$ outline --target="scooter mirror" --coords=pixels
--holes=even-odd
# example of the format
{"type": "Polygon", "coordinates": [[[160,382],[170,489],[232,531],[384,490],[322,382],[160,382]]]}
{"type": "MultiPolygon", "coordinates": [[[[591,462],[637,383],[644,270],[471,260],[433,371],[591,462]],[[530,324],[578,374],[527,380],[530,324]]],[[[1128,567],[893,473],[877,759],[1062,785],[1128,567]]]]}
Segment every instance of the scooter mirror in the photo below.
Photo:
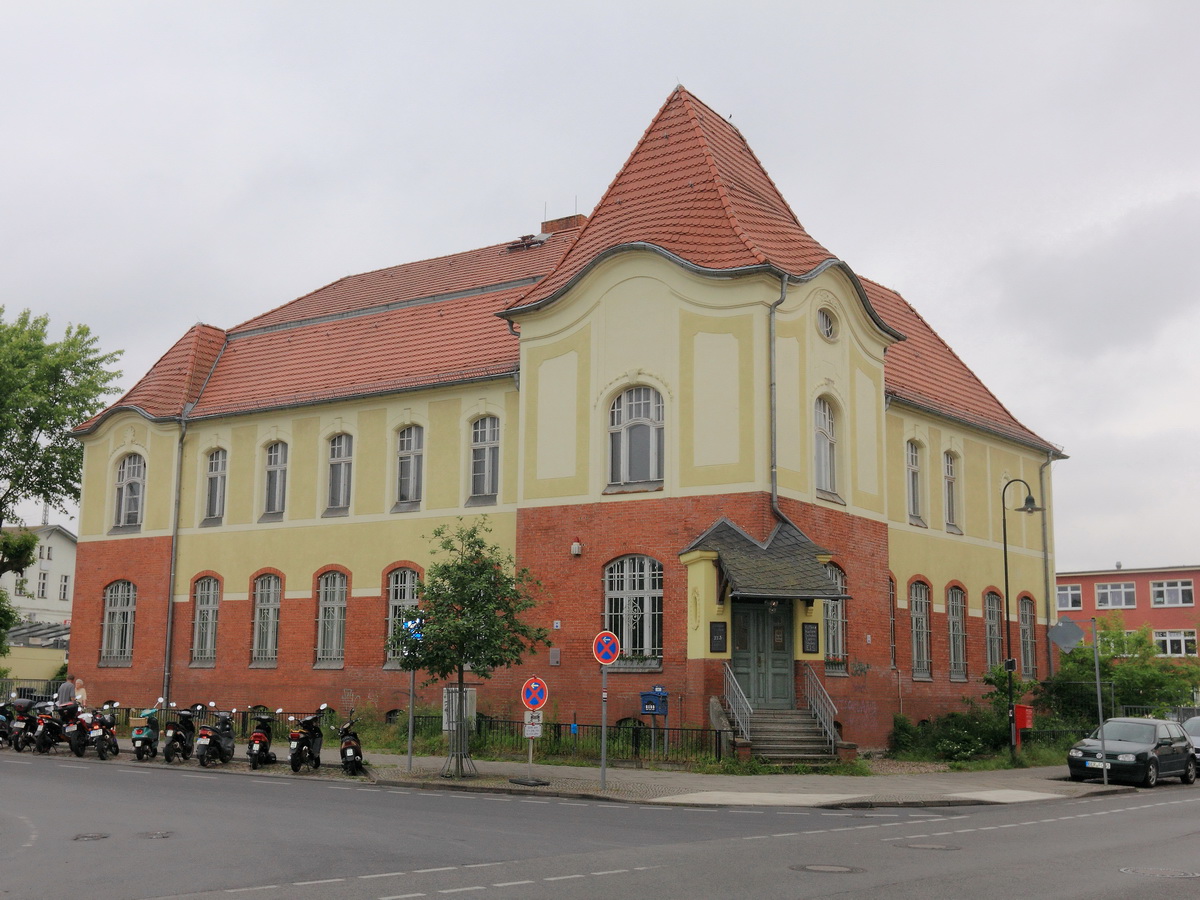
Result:
{"type": "Polygon", "coordinates": [[[231,714],[235,714],[237,713],[237,709],[236,707],[231,710],[231,714]]]}
{"type": "Polygon", "coordinates": [[[277,713],[275,714],[279,714],[283,712],[283,710],[282,708],[278,708],[275,712],[277,713]]]}
{"type": "Polygon", "coordinates": [[[326,703],[322,703],[319,708],[319,710],[324,710],[328,708],[328,704],[326,703]]]}
{"type": "Polygon", "coordinates": [[[209,701],[208,703],[208,707],[215,709],[216,705],[214,701],[209,701]]]}
{"type": "Polygon", "coordinates": [[[170,708],[175,708],[176,706],[176,702],[172,701],[168,704],[170,708]]]}
{"type": "Polygon", "coordinates": [[[289,715],[288,717],[288,721],[290,722],[294,722],[295,720],[295,716],[293,715],[289,715]]]}
{"type": "Polygon", "coordinates": [[[157,704],[161,704],[164,702],[164,698],[160,696],[157,700],[156,702],[157,704]]]}
{"type": "Polygon", "coordinates": [[[113,708],[119,708],[121,703],[113,701],[115,702],[112,704],[113,708]]]}

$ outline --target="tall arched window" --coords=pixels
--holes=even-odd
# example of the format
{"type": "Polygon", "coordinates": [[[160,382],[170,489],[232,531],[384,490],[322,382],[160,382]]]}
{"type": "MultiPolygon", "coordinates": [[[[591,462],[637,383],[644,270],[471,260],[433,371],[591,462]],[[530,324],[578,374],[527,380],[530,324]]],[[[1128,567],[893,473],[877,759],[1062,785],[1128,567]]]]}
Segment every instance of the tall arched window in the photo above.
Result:
{"type": "Polygon", "coordinates": [[[196,580],[193,591],[194,613],[194,625],[192,659],[193,663],[210,663],[215,661],[220,585],[217,579],[209,575],[196,580]]]}
{"type": "Polygon", "coordinates": [[[495,503],[498,492],[500,433],[499,419],[494,416],[484,416],[472,422],[471,459],[471,500],[477,503],[495,503]]]}
{"type": "Polygon", "coordinates": [[[923,489],[921,463],[921,449],[918,443],[910,440],[906,442],[905,448],[906,456],[906,478],[908,514],[910,523],[924,525],[923,514],[923,489]]]}
{"type": "Polygon", "coordinates": [[[1021,648],[1021,659],[1022,673],[1026,678],[1033,679],[1037,677],[1035,630],[1036,626],[1036,612],[1034,599],[1024,595],[1019,601],[1019,625],[1021,648]]]}
{"type": "Polygon", "coordinates": [[[896,584],[894,579],[889,576],[888,581],[889,627],[890,659],[891,669],[897,669],[897,647],[896,624],[896,584]]]}
{"type": "Polygon", "coordinates": [[[967,675],[966,636],[966,595],[961,587],[950,587],[947,592],[947,618],[949,634],[949,675],[952,680],[965,680],[967,675]]]}
{"type": "Polygon", "coordinates": [[[348,584],[346,575],[337,571],[324,573],[318,580],[318,605],[316,661],[318,665],[339,666],[344,663],[348,584]]]}
{"type": "Polygon", "coordinates": [[[836,469],[836,422],[834,410],[829,402],[823,398],[818,398],[815,405],[814,415],[815,427],[815,438],[814,467],[817,490],[833,493],[837,492],[836,469]]]}
{"type": "Polygon", "coordinates": [[[219,520],[223,517],[225,502],[227,467],[227,451],[223,449],[217,449],[208,454],[207,463],[205,517],[206,521],[219,520]]]}
{"type": "Polygon", "coordinates": [[[605,571],[605,628],[619,637],[623,656],[643,659],[648,662],[661,662],[663,654],[663,571],[661,563],[651,557],[641,556],[625,556],[609,564],[605,571]]]}
{"type": "Polygon", "coordinates": [[[615,398],[610,407],[609,435],[610,455],[610,485],[638,484],[662,481],[664,468],[664,409],[662,395],[656,390],[646,385],[627,389],[615,398]]]}
{"type": "Polygon", "coordinates": [[[913,657],[912,668],[913,678],[931,678],[930,638],[930,592],[929,585],[918,581],[910,584],[909,597],[913,657]]]}
{"type": "Polygon", "coordinates": [[[118,465],[116,480],[115,526],[136,526],[142,523],[143,504],[145,487],[146,469],[145,460],[140,454],[132,453],[123,458],[118,465]]]}
{"type": "Polygon", "coordinates": [[[329,463],[328,506],[330,510],[345,511],[350,506],[353,447],[353,439],[351,435],[342,433],[332,437],[329,442],[329,463]]]}
{"type": "Polygon", "coordinates": [[[986,662],[989,669],[1001,665],[1003,660],[1002,645],[1002,598],[998,593],[988,592],[984,597],[986,662]]]}
{"type": "Polygon", "coordinates": [[[101,664],[110,665],[131,665],[132,656],[136,602],[136,588],[131,582],[123,580],[112,583],[104,590],[104,614],[102,627],[101,664]]]}
{"type": "Polygon", "coordinates": [[[423,427],[416,425],[411,425],[400,430],[397,434],[397,503],[418,503],[422,498],[423,476],[423,427]]]}
{"type": "MultiPolygon", "coordinates": [[[[824,604],[825,652],[825,670],[827,674],[845,674],[847,670],[847,646],[846,642],[847,626],[845,602],[843,597],[825,598],[824,604]]],[[[846,594],[846,574],[838,565],[830,563],[825,566],[826,574],[834,584],[839,594],[846,594]]]]}
{"type": "Polygon", "coordinates": [[[287,480],[288,444],[279,440],[266,447],[265,488],[264,513],[270,515],[282,514],[285,509],[287,480]]]}
{"type": "Polygon", "coordinates": [[[944,517],[946,529],[952,532],[961,533],[960,513],[959,508],[960,502],[959,479],[959,460],[956,454],[948,451],[943,454],[944,517]]]}
{"type": "Polygon", "coordinates": [[[281,579],[275,574],[265,574],[257,577],[254,582],[254,626],[251,663],[262,666],[273,666],[277,659],[278,633],[281,603],[281,579]]]}
{"type": "MultiPolygon", "coordinates": [[[[388,636],[395,634],[397,629],[410,618],[417,601],[417,587],[418,579],[417,572],[408,568],[397,568],[388,573],[388,636]]],[[[389,646],[387,657],[389,661],[400,660],[400,651],[389,646]]]]}

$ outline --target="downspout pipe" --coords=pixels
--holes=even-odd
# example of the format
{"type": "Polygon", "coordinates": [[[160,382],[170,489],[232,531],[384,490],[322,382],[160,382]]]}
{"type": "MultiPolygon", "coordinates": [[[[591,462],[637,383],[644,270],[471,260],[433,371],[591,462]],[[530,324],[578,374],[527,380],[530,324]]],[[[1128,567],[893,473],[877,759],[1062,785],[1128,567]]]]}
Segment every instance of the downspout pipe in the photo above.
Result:
{"type": "Polygon", "coordinates": [[[780,297],[769,307],[769,415],[770,437],[770,486],[771,508],[773,513],[780,522],[788,521],[779,506],[778,483],[778,405],[776,327],[777,309],[785,300],[787,295],[788,277],[785,273],[780,273],[780,297]]]}
{"type": "Polygon", "coordinates": [[[195,405],[190,403],[184,405],[179,421],[179,437],[176,460],[169,568],[167,590],[167,610],[166,619],[162,695],[165,704],[170,702],[171,692],[174,605],[174,588],[176,580],[182,485],[182,475],[184,447],[188,424],[187,415],[195,405]]]}
{"type": "MultiPolygon", "coordinates": [[[[1051,589],[1050,558],[1048,540],[1048,523],[1049,503],[1047,502],[1046,471],[1055,458],[1053,453],[1047,453],[1047,458],[1039,467],[1039,489],[1043,505],[1041,520],[1044,589],[1046,622],[1050,625],[1053,609],[1052,605],[1052,597],[1056,597],[1056,592],[1052,594],[1051,589]]],[[[1047,678],[1054,675],[1054,655],[1050,640],[1046,639],[1047,678]]]]}

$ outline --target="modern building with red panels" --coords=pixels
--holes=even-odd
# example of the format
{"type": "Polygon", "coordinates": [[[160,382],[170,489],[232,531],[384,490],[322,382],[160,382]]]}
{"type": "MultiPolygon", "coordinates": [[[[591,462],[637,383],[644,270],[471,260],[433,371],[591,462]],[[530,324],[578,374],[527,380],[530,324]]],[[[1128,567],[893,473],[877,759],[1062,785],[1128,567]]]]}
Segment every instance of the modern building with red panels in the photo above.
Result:
{"type": "Polygon", "coordinates": [[[1197,633],[1200,628],[1200,612],[1195,603],[1195,586],[1200,577],[1200,566],[1125,568],[1118,566],[1112,569],[1056,573],[1056,603],[1058,615],[1079,622],[1118,614],[1127,632],[1148,627],[1162,657],[1193,657],[1197,655],[1197,633]]]}

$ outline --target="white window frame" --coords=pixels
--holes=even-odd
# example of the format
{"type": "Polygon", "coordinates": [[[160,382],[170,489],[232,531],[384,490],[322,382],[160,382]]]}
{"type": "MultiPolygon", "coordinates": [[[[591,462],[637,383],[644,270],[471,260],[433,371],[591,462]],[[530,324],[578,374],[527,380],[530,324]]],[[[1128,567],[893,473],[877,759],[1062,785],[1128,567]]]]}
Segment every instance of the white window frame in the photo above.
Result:
{"type": "Polygon", "coordinates": [[[1194,598],[1193,581],[1189,579],[1174,579],[1172,580],[1154,581],[1150,582],[1152,606],[1160,607],[1194,606],[1194,598]]]}
{"type": "Polygon", "coordinates": [[[132,660],[136,606],[136,586],[125,579],[108,585],[104,592],[104,615],[102,629],[102,641],[100,661],[102,665],[130,665],[132,660]]]}
{"type": "Polygon", "coordinates": [[[1056,607],[1060,611],[1082,610],[1082,584],[1059,584],[1056,588],[1056,607]]]}
{"type": "Polygon", "coordinates": [[[70,601],[70,574],[60,574],[59,597],[59,601],[70,601]]]}
{"type": "Polygon", "coordinates": [[[267,446],[265,453],[265,477],[264,514],[273,515],[282,514],[286,508],[287,470],[288,466],[288,444],[283,441],[276,441],[267,446]]]}
{"type": "Polygon", "coordinates": [[[1125,609],[1136,608],[1136,582],[1114,582],[1112,583],[1096,583],[1095,588],[1095,603],[1097,609],[1125,609]]]}
{"type": "Polygon", "coordinates": [[[316,664],[326,666],[339,667],[345,663],[345,634],[347,613],[348,579],[345,573],[338,571],[330,571],[322,574],[318,580],[316,664]]]}
{"type": "Polygon", "coordinates": [[[194,613],[192,655],[192,663],[215,663],[216,653],[217,626],[220,600],[220,583],[215,577],[205,576],[196,580],[193,590],[194,613]]]}
{"type": "Polygon", "coordinates": [[[1158,655],[1168,657],[1197,656],[1197,629],[1162,629],[1153,631],[1153,639],[1158,648],[1158,655]]]}
{"type": "Polygon", "coordinates": [[[814,455],[815,485],[817,490],[837,494],[837,433],[836,428],[837,422],[835,409],[827,399],[822,397],[817,399],[814,405],[814,455]]]}
{"type": "Polygon", "coordinates": [[[917,679],[928,679],[932,678],[930,611],[930,586],[924,582],[916,581],[909,586],[909,599],[912,645],[912,678],[917,679]]]}
{"type": "Polygon", "coordinates": [[[623,656],[641,658],[650,664],[661,663],[663,653],[663,568],[661,563],[651,557],[639,555],[628,555],[609,563],[605,570],[605,628],[618,636],[623,656]]]}
{"type": "Polygon", "coordinates": [[[39,571],[36,592],[37,599],[46,599],[48,592],[48,572],[44,571],[39,571]]]}
{"type": "Polygon", "coordinates": [[[959,456],[951,451],[946,451],[943,455],[943,472],[945,525],[948,531],[961,533],[960,511],[959,472],[959,456]]]}
{"type": "MultiPolygon", "coordinates": [[[[388,621],[387,634],[388,638],[394,635],[402,624],[410,618],[411,611],[417,606],[417,589],[419,578],[418,573],[410,568],[402,567],[391,570],[388,574],[388,621]]],[[[387,652],[387,661],[393,662],[399,661],[402,655],[400,650],[389,645],[387,652]]]]}
{"type": "Polygon", "coordinates": [[[654,484],[663,482],[665,444],[664,405],[662,395],[651,386],[637,385],[623,391],[610,403],[609,418],[609,484],[613,486],[654,484]]]}
{"type": "Polygon", "coordinates": [[[143,506],[146,478],[146,465],[144,457],[137,453],[130,453],[121,459],[118,465],[115,483],[116,492],[115,515],[114,526],[119,527],[133,527],[142,525],[143,506]]]}
{"type": "Polygon", "coordinates": [[[946,608],[949,640],[948,649],[949,653],[948,666],[948,673],[951,680],[965,681],[967,677],[967,641],[966,624],[967,608],[965,591],[961,587],[953,586],[947,590],[946,608]]]}
{"type": "Polygon", "coordinates": [[[496,416],[489,415],[477,418],[471,424],[471,468],[470,497],[474,503],[495,503],[498,497],[499,477],[500,421],[496,416]]]}
{"type": "Polygon", "coordinates": [[[278,634],[282,595],[282,580],[277,574],[265,573],[255,578],[253,591],[254,607],[254,628],[251,663],[259,665],[273,665],[277,662],[278,650],[278,634]]]}
{"type": "Polygon", "coordinates": [[[205,521],[221,520],[224,514],[228,458],[227,450],[218,448],[207,454],[207,463],[205,501],[205,521]]]}
{"type": "Polygon", "coordinates": [[[353,459],[353,435],[343,432],[330,438],[328,445],[329,463],[328,510],[343,511],[348,510],[351,503],[353,459]]]}
{"type": "Polygon", "coordinates": [[[922,495],[923,489],[921,465],[921,445],[912,439],[905,443],[906,479],[907,506],[909,522],[913,524],[924,525],[922,495]]]}
{"type": "MultiPolygon", "coordinates": [[[[848,670],[847,627],[847,618],[845,600],[840,598],[825,598],[823,615],[825,634],[825,660],[824,665],[826,674],[846,674],[848,670]]],[[[826,575],[835,585],[839,593],[846,594],[847,582],[845,572],[837,564],[829,563],[824,566],[826,575]]]]}
{"type": "Polygon", "coordinates": [[[1021,596],[1018,601],[1018,618],[1022,674],[1028,679],[1036,679],[1037,675],[1036,644],[1036,605],[1034,599],[1028,596],[1021,596]]]}
{"type": "Polygon", "coordinates": [[[413,424],[401,428],[397,433],[397,480],[396,503],[401,504],[419,504],[423,498],[424,430],[422,426],[413,424]]]}
{"type": "Polygon", "coordinates": [[[1003,638],[1003,626],[1004,616],[1003,597],[995,592],[988,592],[984,598],[985,642],[987,666],[989,670],[1003,664],[1004,659],[1003,638]]]}

